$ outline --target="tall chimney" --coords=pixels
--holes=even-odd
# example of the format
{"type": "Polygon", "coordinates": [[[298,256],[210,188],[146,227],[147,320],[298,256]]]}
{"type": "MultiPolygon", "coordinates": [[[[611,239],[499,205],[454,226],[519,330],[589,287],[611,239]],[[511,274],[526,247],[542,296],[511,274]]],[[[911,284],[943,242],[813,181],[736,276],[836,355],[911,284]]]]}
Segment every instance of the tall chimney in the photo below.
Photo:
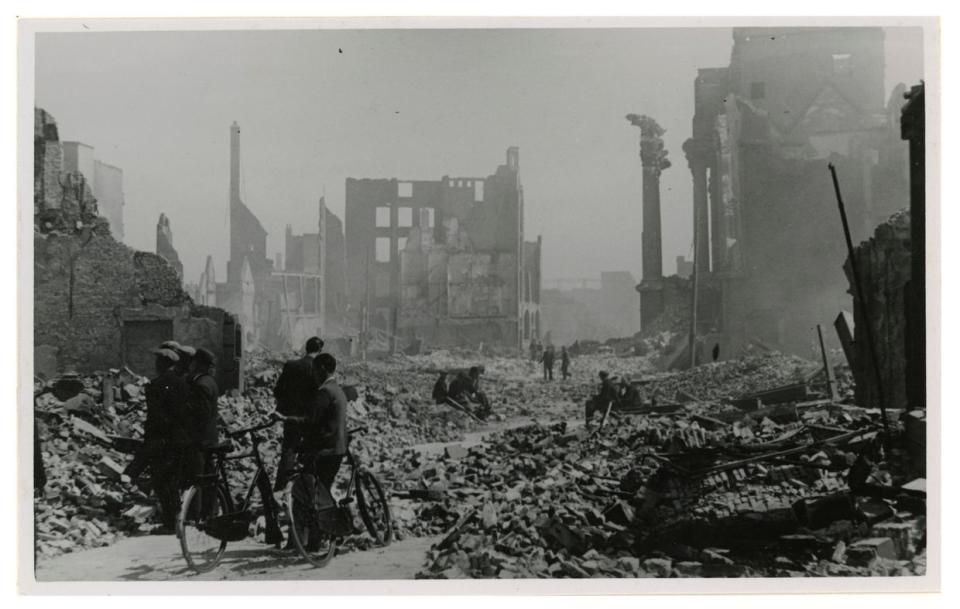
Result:
{"type": "Polygon", "coordinates": [[[240,201],[240,129],[238,124],[235,120],[230,127],[230,203],[233,205],[240,201]]]}

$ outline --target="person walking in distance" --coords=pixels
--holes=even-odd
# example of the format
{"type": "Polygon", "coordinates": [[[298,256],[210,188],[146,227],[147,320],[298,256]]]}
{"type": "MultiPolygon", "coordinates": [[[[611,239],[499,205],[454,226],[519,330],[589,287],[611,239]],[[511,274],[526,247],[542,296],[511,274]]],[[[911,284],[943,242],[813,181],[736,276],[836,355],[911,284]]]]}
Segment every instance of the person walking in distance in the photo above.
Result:
{"type": "Polygon", "coordinates": [[[553,369],[555,361],[555,353],[553,345],[548,345],[542,355],[541,360],[543,367],[544,380],[553,380],[553,369]]]}
{"type": "MultiPolygon", "coordinates": [[[[323,341],[317,337],[312,337],[306,341],[304,357],[288,361],[284,365],[273,392],[276,402],[277,412],[284,415],[302,416],[306,402],[313,399],[319,385],[314,368],[314,360],[323,348],[323,341]]],[[[295,466],[297,450],[301,439],[298,423],[285,421],[283,425],[283,435],[281,445],[281,452],[276,479],[275,490],[281,490],[286,482],[287,473],[295,466]]]]}
{"type": "Polygon", "coordinates": [[[568,352],[565,346],[561,346],[561,371],[562,379],[566,380],[570,377],[570,373],[569,369],[570,365],[570,357],[568,352]]]}

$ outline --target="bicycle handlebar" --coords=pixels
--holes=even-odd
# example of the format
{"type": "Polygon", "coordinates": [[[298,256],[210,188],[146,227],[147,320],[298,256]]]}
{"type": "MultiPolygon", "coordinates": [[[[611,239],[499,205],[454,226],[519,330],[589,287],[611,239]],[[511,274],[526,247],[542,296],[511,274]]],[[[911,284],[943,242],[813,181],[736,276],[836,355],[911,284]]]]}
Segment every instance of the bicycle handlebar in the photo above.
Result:
{"type": "Polygon", "coordinates": [[[277,420],[270,420],[270,421],[252,426],[247,428],[227,432],[228,437],[235,438],[250,433],[252,433],[270,428],[277,423],[277,420]]]}

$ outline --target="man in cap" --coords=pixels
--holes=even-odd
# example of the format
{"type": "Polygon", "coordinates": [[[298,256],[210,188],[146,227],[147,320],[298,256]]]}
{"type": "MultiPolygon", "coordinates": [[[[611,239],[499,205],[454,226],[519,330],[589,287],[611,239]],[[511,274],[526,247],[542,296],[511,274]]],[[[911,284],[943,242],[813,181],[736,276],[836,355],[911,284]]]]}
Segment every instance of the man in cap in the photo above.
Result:
{"type": "MultiPolygon", "coordinates": [[[[302,417],[306,403],[315,397],[319,384],[314,368],[314,359],[322,350],[324,343],[319,337],[312,337],[306,341],[304,356],[285,363],[273,391],[277,406],[278,413],[295,417],[302,417]]],[[[285,484],[287,472],[295,465],[298,446],[301,440],[300,428],[296,421],[284,421],[280,460],[278,467],[275,490],[281,490],[285,484]]]]}
{"type": "MultiPolygon", "coordinates": [[[[180,466],[180,455],[184,446],[190,444],[190,435],[187,421],[183,415],[187,397],[186,383],[178,371],[179,355],[169,348],[160,347],[152,350],[155,355],[155,377],[145,386],[145,395],[147,412],[144,428],[144,446],[142,455],[150,466],[154,492],[161,503],[163,525],[172,531],[179,508],[180,466]]],[[[138,473],[131,462],[128,473],[132,478],[138,473]]]]}
{"type": "Polygon", "coordinates": [[[179,359],[175,365],[178,374],[186,378],[189,373],[191,361],[196,351],[193,347],[186,345],[182,345],[173,339],[160,344],[160,349],[167,349],[176,353],[179,359]]]}

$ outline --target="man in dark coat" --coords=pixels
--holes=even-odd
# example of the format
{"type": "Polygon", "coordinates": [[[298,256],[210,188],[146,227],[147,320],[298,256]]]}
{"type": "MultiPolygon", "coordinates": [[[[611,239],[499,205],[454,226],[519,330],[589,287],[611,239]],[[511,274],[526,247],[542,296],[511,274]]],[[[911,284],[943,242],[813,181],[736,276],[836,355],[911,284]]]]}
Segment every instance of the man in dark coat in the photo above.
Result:
{"type": "MultiPolygon", "coordinates": [[[[317,337],[312,337],[306,341],[304,357],[286,362],[273,391],[277,406],[277,413],[302,418],[306,401],[313,399],[319,385],[314,370],[314,359],[323,349],[323,341],[317,337]]],[[[296,455],[301,436],[299,426],[295,421],[284,421],[281,454],[278,466],[275,490],[280,490],[285,485],[288,471],[293,468],[296,461],[296,455]]]]}
{"type": "Polygon", "coordinates": [[[312,398],[306,402],[300,415],[288,415],[278,412],[273,415],[286,423],[297,423],[300,429],[301,441],[298,447],[298,456],[306,471],[313,474],[327,489],[331,489],[347,450],[346,418],[347,404],[346,396],[334,377],[336,366],[336,359],[331,354],[321,353],[314,359],[314,367],[319,385],[312,398]]]}
{"type": "Polygon", "coordinates": [[[568,351],[564,345],[561,349],[561,371],[562,379],[565,380],[570,377],[569,365],[570,367],[570,357],[568,351]]]}
{"type": "Polygon", "coordinates": [[[553,368],[555,360],[555,353],[553,345],[548,345],[541,358],[541,361],[543,365],[544,380],[553,380],[553,368]]]}
{"type": "Polygon", "coordinates": [[[182,455],[191,452],[192,436],[186,411],[187,401],[187,390],[185,381],[177,369],[179,358],[175,351],[164,348],[154,349],[156,376],[145,387],[145,394],[147,414],[144,429],[144,446],[141,457],[150,466],[153,489],[161,504],[163,526],[172,532],[180,506],[181,469],[182,455]]]}

